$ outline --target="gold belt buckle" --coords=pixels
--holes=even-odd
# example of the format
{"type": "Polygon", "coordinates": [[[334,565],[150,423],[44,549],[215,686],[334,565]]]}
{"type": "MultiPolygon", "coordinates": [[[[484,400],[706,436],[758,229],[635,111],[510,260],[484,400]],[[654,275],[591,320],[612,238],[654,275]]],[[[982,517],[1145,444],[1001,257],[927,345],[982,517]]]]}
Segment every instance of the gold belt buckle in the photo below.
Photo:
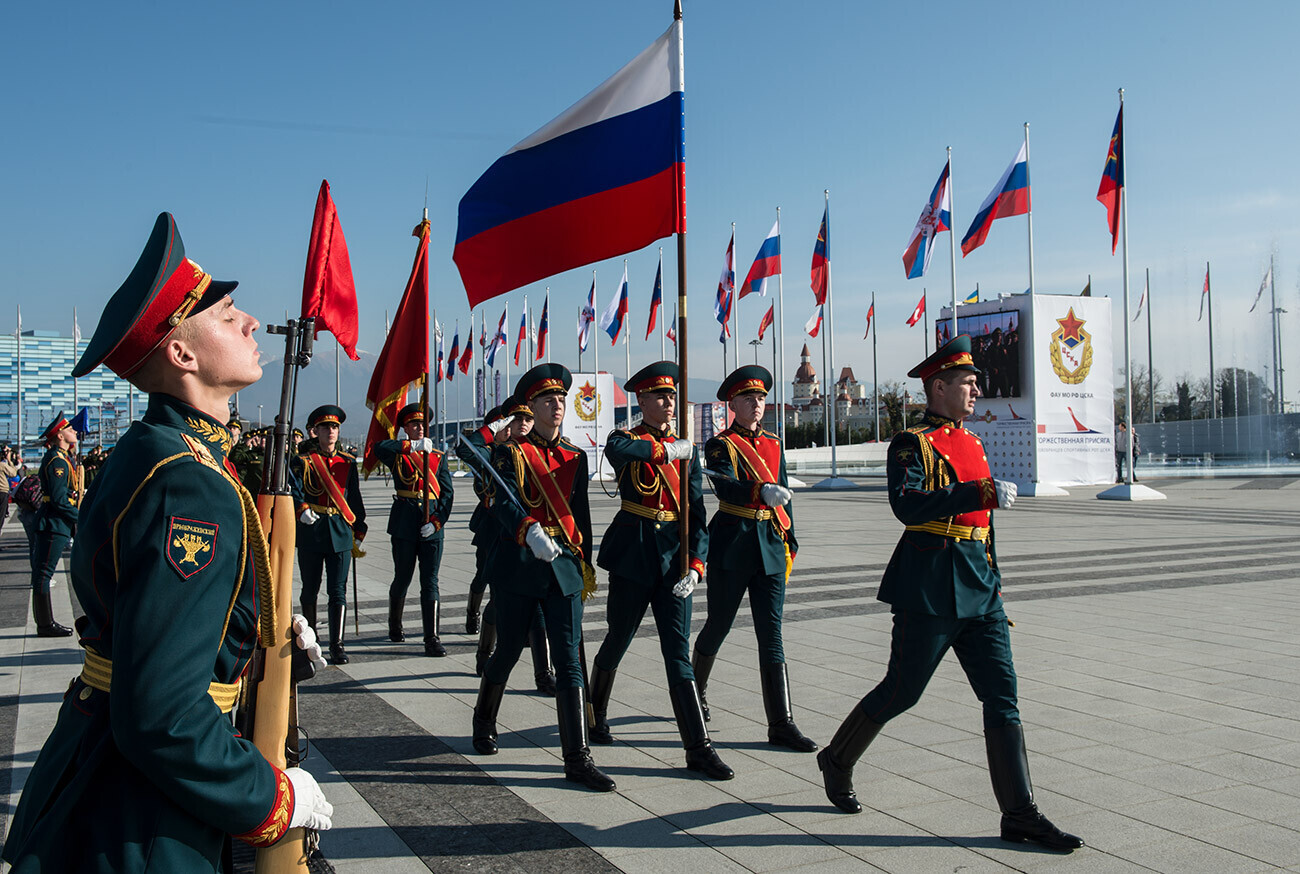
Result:
{"type": "Polygon", "coordinates": [[[658,522],[662,522],[667,521],[667,516],[666,512],[661,509],[655,512],[654,519],[658,522]]]}
{"type": "Polygon", "coordinates": [[[766,508],[762,508],[756,511],[756,519],[760,521],[765,521],[771,518],[772,514],[771,509],[766,508]]]}

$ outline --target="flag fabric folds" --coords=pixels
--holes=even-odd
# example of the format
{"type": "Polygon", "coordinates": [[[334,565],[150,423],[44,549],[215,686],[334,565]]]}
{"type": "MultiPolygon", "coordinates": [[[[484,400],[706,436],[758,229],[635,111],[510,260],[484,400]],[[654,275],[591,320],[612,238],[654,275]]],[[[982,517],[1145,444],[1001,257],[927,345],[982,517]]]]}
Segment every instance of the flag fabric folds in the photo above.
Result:
{"type": "Polygon", "coordinates": [[[820,330],[822,323],[824,306],[819,303],[810,319],[805,324],[805,332],[811,337],[816,338],[820,330]]]}
{"type": "Polygon", "coordinates": [[[459,355],[460,351],[459,346],[459,327],[457,323],[447,360],[446,376],[447,382],[452,382],[457,368],[459,355]]]}
{"type": "Polygon", "coordinates": [[[351,360],[361,360],[356,350],[359,333],[357,296],[347,246],[327,180],[322,180],[314,213],[305,271],[301,314],[303,318],[314,318],[316,335],[325,329],[333,334],[351,360]]]}
{"type": "Polygon", "coordinates": [[[626,265],[617,291],[611,302],[603,313],[600,322],[600,326],[610,337],[612,345],[616,344],[628,313],[628,284],[626,265]]]}
{"type": "Polygon", "coordinates": [[[675,312],[673,321],[669,324],[665,333],[667,339],[676,346],[677,338],[675,327],[678,321],[678,314],[675,306],[675,312]]]}
{"type": "Polygon", "coordinates": [[[637,250],[657,239],[685,230],[685,160],[682,22],[677,20],[643,52],[570,108],[498,158],[461,199],[453,260],[458,265],[471,305],[565,270],[637,250]]]}
{"type": "Polygon", "coordinates": [[[472,364],[473,352],[472,317],[471,315],[471,325],[464,348],[456,365],[460,372],[467,375],[472,364]]]}
{"type": "Polygon", "coordinates": [[[444,365],[443,330],[441,325],[435,318],[434,323],[436,358],[436,382],[441,382],[444,378],[444,365]]]}
{"type": "Polygon", "coordinates": [[[978,287],[969,294],[960,302],[964,304],[971,304],[978,303],[980,299],[979,291],[978,287]]]}
{"type": "Polygon", "coordinates": [[[377,360],[368,389],[366,404],[373,414],[364,448],[362,466],[367,476],[380,462],[374,451],[378,443],[396,436],[397,414],[405,404],[408,391],[421,383],[429,369],[428,348],[429,315],[428,306],[428,245],[430,225],[427,219],[419,224],[412,233],[420,239],[408,281],[384,345],[377,360]]]}
{"type": "Polygon", "coordinates": [[[874,313],[874,301],[869,307],[866,317],[866,327],[863,339],[867,339],[870,335],[874,313]]]}
{"type": "Polygon", "coordinates": [[[580,311],[578,322],[578,338],[579,352],[585,352],[588,346],[591,331],[595,322],[595,281],[594,276],[587,301],[580,311]]]}
{"type": "Polygon", "coordinates": [[[994,220],[1028,213],[1031,208],[1031,190],[1026,145],[1022,144],[1016,157],[1004,172],[998,182],[982,204],[962,241],[961,247],[964,257],[984,243],[994,220]]]}
{"type": "Polygon", "coordinates": [[[544,305],[537,331],[537,343],[535,357],[535,361],[542,361],[546,354],[546,346],[549,334],[549,291],[544,301],[544,305]]]}
{"type": "Polygon", "coordinates": [[[923,277],[928,269],[934,247],[933,241],[938,232],[951,231],[951,195],[949,183],[950,161],[946,163],[927,203],[920,214],[902,258],[907,279],[923,277]]]}
{"type": "Polygon", "coordinates": [[[1144,283],[1144,288],[1139,300],[1137,309],[1132,321],[1136,322],[1141,315],[1146,299],[1149,287],[1150,284],[1144,283]]]}
{"type": "Polygon", "coordinates": [[[485,350],[485,362],[487,367],[494,368],[496,355],[499,350],[507,347],[508,339],[505,326],[508,319],[508,304],[501,315],[495,334],[485,350]]]}
{"type": "Polygon", "coordinates": [[[772,304],[762,318],[759,325],[757,338],[760,342],[763,340],[766,330],[772,326],[774,322],[774,308],[775,304],[772,304]]]}
{"type": "Polygon", "coordinates": [[[739,298],[742,299],[750,293],[758,293],[765,296],[767,277],[778,275],[782,272],[781,264],[779,218],[763,242],[740,289],[739,298]]]}
{"type": "Polygon", "coordinates": [[[1253,313],[1255,310],[1264,292],[1270,284],[1272,280],[1272,266],[1271,264],[1263,279],[1256,297],[1253,301],[1252,306],[1248,312],[1253,313]]]}
{"type": "Polygon", "coordinates": [[[1200,311],[1198,315],[1198,322],[1203,319],[1206,299],[1210,291],[1210,275],[1208,265],[1203,286],[1202,295],[1200,301],[1200,311]]]}
{"type": "Polygon", "coordinates": [[[724,257],[724,265],[720,277],[714,305],[715,318],[722,327],[720,342],[725,342],[725,338],[730,335],[729,323],[733,299],[735,279],[734,258],[734,230],[724,257]]]}
{"type": "Polygon", "coordinates": [[[521,321],[515,350],[513,360],[515,366],[519,366],[521,351],[524,347],[528,338],[528,314],[526,311],[521,314],[521,321]]]}
{"type": "Polygon", "coordinates": [[[1121,191],[1124,185],[1124,162],[1122,137],[1123,129],[1123,107],[1121,103],[1109,143],[1106,161],[1096,198],[1100,202],[1107,207],[1109,229],[1112,236],[1112,255],[1116,251],[1119,235],[1121,191]]]}
{"type": "Polygon", "coordinates": [[[829,209],[826,205],[814,250],[811,263],[810,278],[811,288],[814,293],[816,301],[819,306],[825,304],[829,283],[829,209]]]}
{"type": "Polygon", "coordinates": [[[660,262],[656,272],[645,339],[649,339],[656,325],[658,315],[662,301],[662,262],[660,262]]]}
{"type": "Polygon", "coordinates": [[[906,321],[906,323],[909,327],[914,325],[921,320],[926,310],[925,292],[924,291],[918,303],[906,321]]]}

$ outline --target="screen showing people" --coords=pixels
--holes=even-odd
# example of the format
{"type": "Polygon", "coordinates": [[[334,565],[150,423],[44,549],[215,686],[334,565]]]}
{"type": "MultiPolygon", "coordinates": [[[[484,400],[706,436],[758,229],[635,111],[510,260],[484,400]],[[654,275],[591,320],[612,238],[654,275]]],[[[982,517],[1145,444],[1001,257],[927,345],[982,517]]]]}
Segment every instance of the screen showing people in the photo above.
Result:
{"type": "MultiPolygon", "coordinates": [[[[979,383],[982,394],[986,397],[1016,398],[1021,396],[1021,364],[1019,334],[1020,313],[1013,311],[999,311],[968,316],[958,316],[958,335],[967,333],[972,339],[972,355],[975,366],[980,369],[979,383]]],[[[936,344],[942,344],[951,339],[950,318],[936,321],[936,344]]]]}

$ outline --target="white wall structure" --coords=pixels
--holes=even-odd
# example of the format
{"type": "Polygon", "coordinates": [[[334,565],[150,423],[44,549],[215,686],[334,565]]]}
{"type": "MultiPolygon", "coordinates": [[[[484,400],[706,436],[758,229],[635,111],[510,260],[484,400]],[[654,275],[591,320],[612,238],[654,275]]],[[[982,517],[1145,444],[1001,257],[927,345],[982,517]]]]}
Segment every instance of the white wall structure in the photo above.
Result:
{"type": "Polygon", "coordinates": [[[573,382],[568,394],[563,427],[563,435],[588,454],[589,473],[595,475],[598,469],[597,461],[602,457],[605,443],[614,426],[614,411],[615,401],[613,376],[609,373],[596,374],[588,372],[573,374],[573,382]]]}

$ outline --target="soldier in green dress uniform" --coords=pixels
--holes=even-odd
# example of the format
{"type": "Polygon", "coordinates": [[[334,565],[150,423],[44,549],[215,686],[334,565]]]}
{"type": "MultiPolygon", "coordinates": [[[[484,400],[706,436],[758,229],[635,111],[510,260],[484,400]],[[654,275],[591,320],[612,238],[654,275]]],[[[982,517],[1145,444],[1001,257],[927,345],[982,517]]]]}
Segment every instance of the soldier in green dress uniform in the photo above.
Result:
{"type": "Polygon", "coordinates": [[[72,585],[87,614],[76,623],[86,664],[66,694],[54,727],[29,775],[2,854],[16,872],[216,872],[230,834],[256,846],[270,845],[292,827],[329,828],[332,811],[310,774],[295,767],[281,772],[235,731],[229,715],[256,642],[275,644],[274,606],[266,545],[252,497],[240,485],[227,458],[231,438],[224,424],[230,394],[260,378],[255,319],[235,308],[229,294],[236,283],[215,281],[186,256],[172,216],[163,212],[135,269],[109,302],[72,376],[84,376],[101,363],[150,395],[146,412],[121,438],[81,507],[79,530],[72,552],[72,585]]]}
{"type": "Polygon", "coordinates": [[[496,524],[488,512],[494,486],[487,473],[481,466],[479,459],[490,460],[492,444],[504,429],[496,424],[503,420],[503,409],[498,406],[488,411],[479,428],[466,430],[463,437],[480,452],[477,457],[457,440],[454,452],[470,467],[473,477],[473,489],[479,500],[471,514],[468,526],[473,535],[471,543],[475,550],[475,572],[470,584],[466,621],[466,634],[479,634],[478,653],[476,657],[476,675],[481,677],[485,664],[495,645],[496,638],[494,616],[490,601],[486,611],[481,610],[484,594],[490,583],[485,569],[490,561],[491,548],[498,538],[494,528],[496,524]]]}
{"type": "Polygon", "coordinates": [[[346,606],[346,588],[353,544],[363,540],[367,531],[366,512],[361,496],[356,460],[353,454],[337,449],[339,428],[346,419],[345,411],[334,405],[324,405],[312,411],[306,423],[314,438],[309,450],[302,449],[289,460],[293,476],[292,489],[298,510],[297,547],[301,584],[301,609],[314,629],[317,615],[317,600],[323,573],[326,579],[330,662],[337,665],[349,662],[343,643],[346,606]]]}
{"type": "Polygon", "coordinates": [[[77,458],[78,434],[60,412],[40,435],[47,448],[39,468],[42,496],[36,522],[36,534],[31,554],[31,580],[33,613],[39,637],[63,637],[72,635],[72,630],[54,621],[50,588],[57,565],[77,527],[79,506],[83,491],[82,471],[77,458]]]}
{"type": "Polygon", "coordinates": [[[566,778],[598,791],[612,791],[616,784],[593,764],[587,740],[585,694],[580,649],[583,592],[594,591],[595,575],[591,565],[592,534],[588,498],[588,465],[586,453],[559,435],[572,374],[560,364],[542,364],[522,375],[513,396],[525,402],[534,414],[534,427],[524,439],[495,445],[491,462],[510,495],[497,494],[490,511],[500,526],[491,575],[499,643],[485,670],[473,716],[473,744],[485,756],[497,753],[496,719],[507,678],[523,649],[538,606],[542,608],[556,668],[557,717],[566,778]]]}
{"type": "Polygon", "coordinates": [[[770,743],[800,752],[814,752],[818,745],[801,733],[794,721],[781,630],[785,588],[798,546],[794,531],[792,506],[783,450],[777,437],[761,428],[766,396],[773,382],[769,370],[757,365],[746,365],[732,372],[719,387],[718,398],[727,402],[735,417],[732,426],[708,441],[704,452],[720,507],[711,520],[707,592],[708,616],[695,644],[694,668],[702,699],[717,653],[733,622],[743,596],[748,592],[758,646],[759,670],[770,743]]]}
{"type": "Polygon", "coordinates": [[[389,590],[388,638],[394,642],[405,641],[402,619],[406,595],[417,564],[420,576],[420,602],[425,654],[441,658],[447,654],[439,635],[440,603],[438,577],[444,542],[443,530],[451,511],[453,502],[453,480],[443,453],[434,449],[432,440],[426,436],[427,410],[418,403],[405,405],[398,413],[397,425],[404,430],[407,440],[383,440],[375,446],[375,455],[392,471],[395,494],[386,530],[392,539],[394,578],[389,590]],[[427,462],[429,485],[424,487],[427,462]],[[428,514],[423,509],[427,492],[428,514]]]}
{"type": "Polygon", "coordinates": [[[644,421],[632,430],[614,430],[608,437],[605,453],[616,473],[622,505],[602,539],[597,565],[610,573],[607,606],[608,633],[594,659],[590,694],[596,722],[589,735],[593,743],[613,744],[607,713],[617,668],[632,641],[648,607],[653,610],[667,677],[669,695],[686,754],[687,767],[719,780],[731,779],[735,773],[723,763],[710,742],[690,660],[691,593],[703,577],[709,544],[700,465],[691,442],[672,433],[678,365],[670,361],[660,361],[642,369],[625,383],[625,391],[635,393],[644,421]],[[690,508],[689,569],[685,576],[680,573],[681,547],[678,517],[682,495],[679,461],[690,459],[685,496],[690,508]]]}
{"type": "Polygon", "coordinates": [[[993,534],[992,509],[1011,507],[1016,497],[1016,484],[992,478],[982,442],[963,425],[981,394],[968,336],[961,334],[907,374],[923,382],[928,404],[922,423],[897,434],[888,448],[887,471],[890,506],[905,529],[882,578],[877,598],[891,605],[893,617],[890,658],[885,678],[859,702],[818,758],[828,798],[840,809],[853,814],[862,810],[852,786],[852,769],[884,724],[916,704],[943,656],[952,648],[982,706],[987,757],[995,796],[1002,812],[1001,837],[1012,842],[1032,841],[1055,850],[1072,850],[1084,844],[1078,837],[1062,832],[1039,812],[1034,802],[1018,705],[1016,681],[993,534]]]}

